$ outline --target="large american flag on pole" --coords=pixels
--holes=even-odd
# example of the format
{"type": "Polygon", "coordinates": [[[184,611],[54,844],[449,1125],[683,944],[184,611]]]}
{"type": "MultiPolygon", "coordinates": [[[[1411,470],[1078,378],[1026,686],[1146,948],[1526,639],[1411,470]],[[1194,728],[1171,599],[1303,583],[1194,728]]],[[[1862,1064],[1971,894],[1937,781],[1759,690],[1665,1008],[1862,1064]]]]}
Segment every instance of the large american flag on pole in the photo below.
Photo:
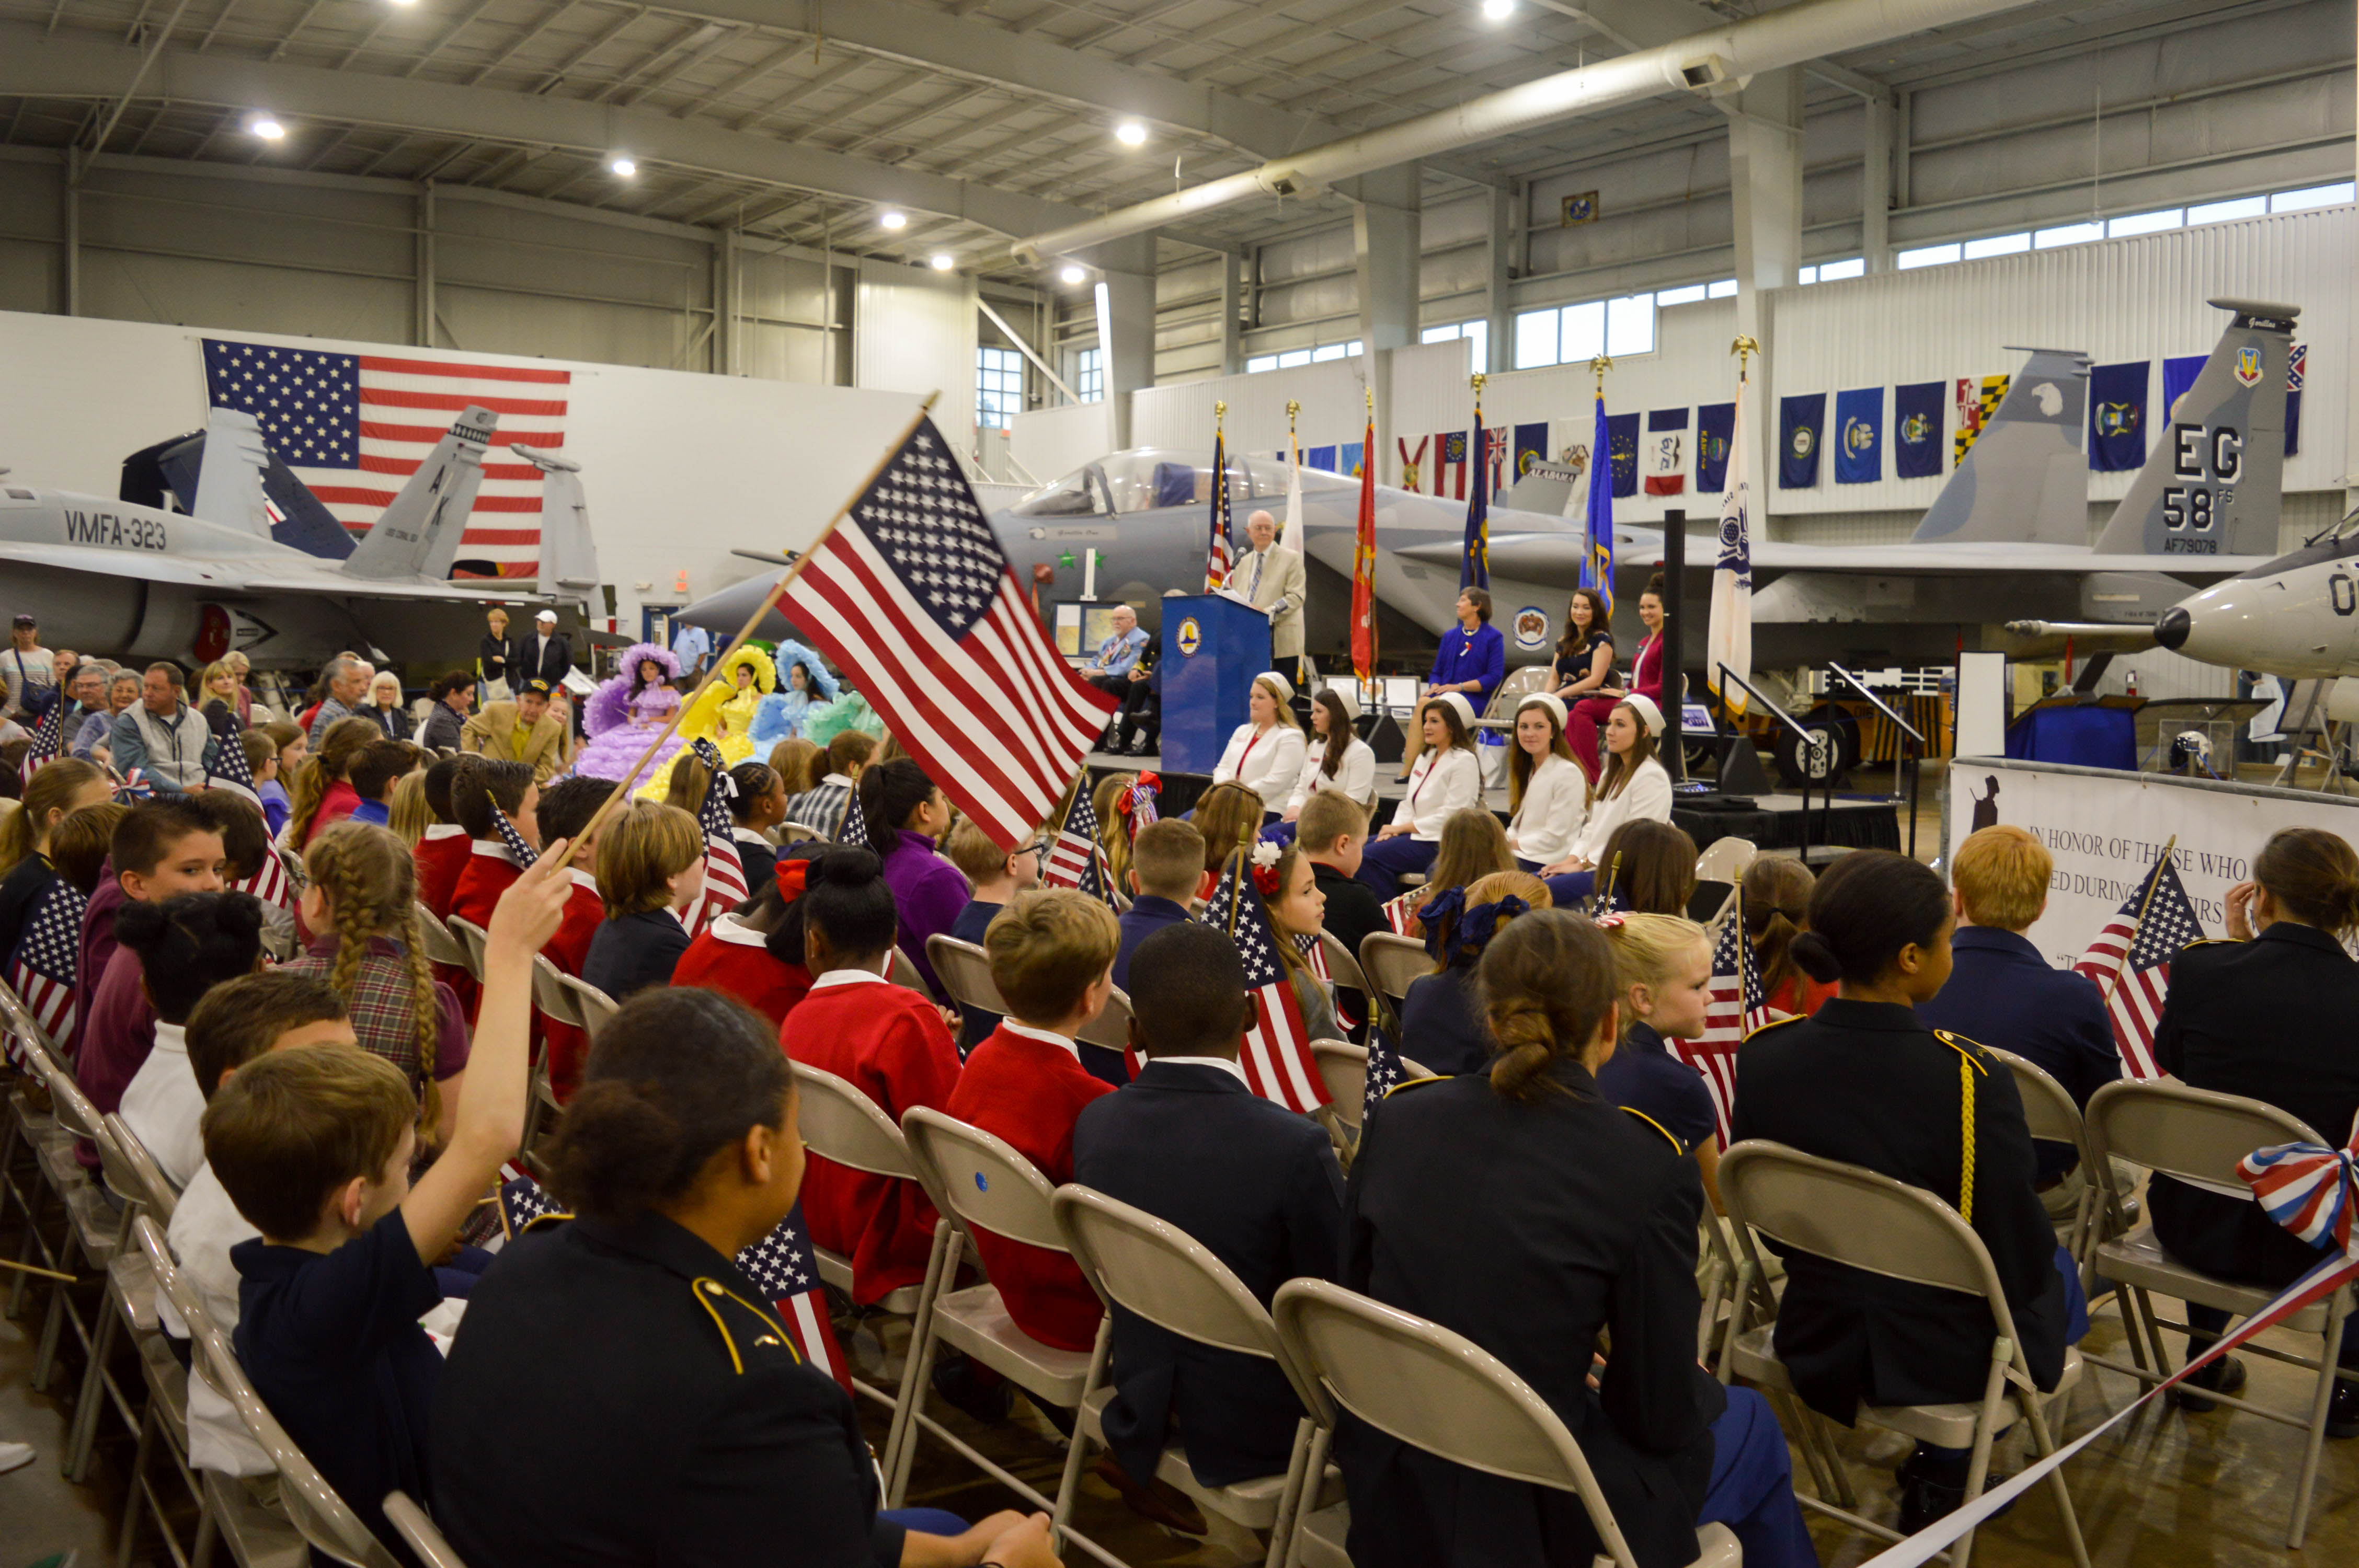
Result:
{"type": "Polygon", "coordinates": [[[1204,591],[1212,592],[1223,588],[1235,562],[1232,536],[1232,511],[1223,437],[1217,429],[1212,471],[1212,494],[1208,527],[1207,556],[1204,591]]]}
{"type": "Polygon", "coordinates": [[[50,884],[27,922],[16,950],[7,964],[6,979],[62,1059],[71,1055],[77,1016],[75,973],[80,931],[87,899],[62,877],[50,884]]]}
{"type": "Polygon", "coordinates": [[[690,935],[701,933],[717,915],[734,910],[749,895],[742,857],[734,842],[733,816],[729,804],[736,785],[716,744],[701,737],[691,743],[694,753],[712,775],[698,814],[706,846],[703,897],[688,920],[690,935]]]}
{"type": "Polygon", "coordinates": [[[2201,923],[2178,875],[2168,846],[2112,920],[2093,941],[2074,969],[2091,979],[2104,996],[2118,1053],[2129,1076],[2139,1080],[2162,1076],[2153,1057],[2153,1041],[2168,993],[2171,961],[2182,947],[2203,937],[2201,923]]]}
{"type": "Polygon", "coordinates": [[[1086,788],[1079,789],[1041,869],[1041,881],[1049,887],[1076,889],[1112,906],[1114,902],[1107,878],[1092,792],[1086,788]]]}
{"type": "Polygon", "coordinates": [[[1255,1018],[1246,1030],[1239,1062],[1253,1092],[1293,1110],[1307,1113],[1328,1102],[1324,1081],[1310,1047],[1309,1033],[1259,892],[1251,882],[1248,857],[1242,850],[1233,856],[1200,919],[1232,936],[1243,959],[1246,988],[1255,1001],[1255,1018]]]}
{"type": "Polygon", "coordinates": [[[1713,1103],[1721,1146],[1728,1145],[1736,1083],[1736,1055],[1745,1035],[1772,1020],[1752,946],[1745,936],[1740,898],[1723,918],[1713,944],[1712,972],[1703,1034],[1696,1040],[1669,1040],[1665,1044],[1673,1055],[1701,1073],[1713,1103]]]}
{"type": "Polygon", "coordinates": [[[500,416],[460,551],[462,560],[490,562],[501,577],[533,577],[539,570],[542,470],[502,450],[519,444],[555,451],[563,448],[571,373],[549,368],[491,363],[428,351],[398,356],[302,349],[235,340],[204,339],[209,403],[254,414],[268,447],[350,532],[364,535],[463,409],[474,405],[500,416]]]}
{"type": "Polygon", "coordinates": [[[1056,809],[1116,703],[1073,674],[1041,631],[946,439],[922,417],[862,495],[814,546],[779,592],[778,606],[853,680],[902,745],[956,805],[1004,849],[1024,843],[1056,809]]]}

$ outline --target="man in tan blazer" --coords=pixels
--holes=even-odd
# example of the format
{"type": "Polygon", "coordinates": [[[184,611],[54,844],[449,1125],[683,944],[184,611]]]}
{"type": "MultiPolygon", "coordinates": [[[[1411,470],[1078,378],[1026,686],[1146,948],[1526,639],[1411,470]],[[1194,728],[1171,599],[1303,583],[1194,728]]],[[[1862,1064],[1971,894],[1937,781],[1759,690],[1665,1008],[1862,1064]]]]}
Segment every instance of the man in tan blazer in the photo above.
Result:
{"type": "Polygon", "coordinates": [[[492,702],[466,720],[462,730],[461,751],[501,760],[525,762],[532,766],[536,783],[545,783],[566,764],[571,751],[565,723],[550,708],[549,683],[536,679],[524,682],[516,700],[492,702]]]}
{"type": "Polygon", "coordinates": [[[1292,680],[1305,644],[1302,611],[1305,600],[1305,568],[1299,552],[1276,544],[1277,524],[1268,511],[1256,511],[1248,518],[1246,533],[1252,550],[1237,561],[1227,582],[1238,594],[1269,615],[1274,665],[1292,680]]]}

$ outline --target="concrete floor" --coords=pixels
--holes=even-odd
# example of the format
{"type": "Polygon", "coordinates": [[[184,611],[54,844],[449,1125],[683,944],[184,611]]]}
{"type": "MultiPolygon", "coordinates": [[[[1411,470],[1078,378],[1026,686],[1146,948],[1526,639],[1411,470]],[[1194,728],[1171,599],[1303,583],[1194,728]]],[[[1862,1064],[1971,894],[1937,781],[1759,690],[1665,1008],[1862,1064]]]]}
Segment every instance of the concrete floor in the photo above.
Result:
{"type": "MultiPolygon", "coordinates": [[[[2285,1528],[2304,1440],[2299,1430],[2228,1411],[2191,1417],[2154,1404],[2077,1457],[2066,1469],[2093,1563],[2101,1568],[2251,1568],[2292,1563],[2341,1565],[2359,1560],[2359,1442],[2327,1444],[2307,1546],[2299,1554],[2285,1551],[2285,1528]]],[[[80,1548],[82,1568],[113,1562],[130,1441],[119,1436],[103,1443],[91,1484],[66,1483],[56,1469],[65,1422],[60,1400],[30,1393],[27,1383],[37,1325],[0,1321],[0,1440],[31,1441],[42,1450],[35,1465],[0,1477],[0,1568],[19,1568],[55,1552],[80,1548]]],[[[1088,1478],[1075,1523],[1129,1563],[1231,1568],[1258,1559],[1245,1541],[1182,1541],[1132,1515],[1103,1483],[1088,1478]]],[[[1973,1559],[1995,1568],[2069,1563],[2050,1494],[2037,1488],[2010,1513],[1980,1532],[1973,1559]]],[[[1008,1423],[988,1429],[951,1413],[953,1429],[1044,1491],[1054,1491],[1061,1459],[1047,1425],[1021,1406],[1008,1423]]],[[[937,1443],[920,1446],[908,1501],[978,1518],[1014,1500],[937,1443]]],[[[1895,1515],[1890,1470],[1906,1454],[1906,1441],[1864,1427],[1841,1435],[1840,1445],[1864,1514],[1889,1521],[1895,1515]]],[[[2067,1437],[2085,1432],[2133,1400],[2138,1391],[2129,1379],[2093,1368],[2069,1402],[2062,1422],[2067,1437]]],[[[2285,1408],[2306,1404],[2307,1375],[2268,1360],[2248,1357],[2251,1397],[2285,1408]]],[[[1882,1545],[1832,1520],[1813,1517],[1812,1532],[1827,1568],[1866,1562],[1882,1545]]],[[[865,1331],[850,1342],[854,1358],[879,1371],[897,1362],[902,1334],[888,1325],[883,1347],[865,1331]]],[[[2084,1348],[2121,1355],[2119,1322],[2101,1315],[2084,1348]]],[[[864,1402],[863,1420],[881,1444],[886,1412],[864,1402]]],[[[151,1527],[138,1562],[165,1562],[151,1527]]],[[[2021,1463],[2014,1444],[2003,1446],[2001,1468],[2010,1472],[2021,1463]]],[[[2294,1337],[2272,1334],[2270,1342],[2299,1349],[2294,1337]]]]}

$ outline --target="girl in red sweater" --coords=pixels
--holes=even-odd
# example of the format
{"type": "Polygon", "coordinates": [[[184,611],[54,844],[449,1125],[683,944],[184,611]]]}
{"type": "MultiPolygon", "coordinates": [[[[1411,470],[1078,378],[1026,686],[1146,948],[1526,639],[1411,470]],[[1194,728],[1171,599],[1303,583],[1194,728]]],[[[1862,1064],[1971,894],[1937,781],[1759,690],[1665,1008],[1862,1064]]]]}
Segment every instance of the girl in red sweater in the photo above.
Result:
{"type": "MultiPolygon", "coordinates": [[[[789,1057],[843,1077],[867,1094],[895,1121],[912,1105],[948,1110],[961,1071],[959,1054],[940,1011],[928,996],[886,980],[897,934],[895,903],[877,856],[864,848],[836,848],[809,865],[809,889],[799,902],[805,968],[814,975],[808,995],[786,1015],[780,1041],[789,1057]]],[[[918,1184],[845,1169],[813,1152],[802,1190],[805,1217],[813,1243],[853,1259],[854,1302],[866,1304],[925,1278],[936,1216],[918,1184]]]]}
{"type": "Polygon", "coordinates": [[[690,945],[674,970],[673,985],[707,987],[738,998],[778,1028],[811,989],[813,974],[805,965],[804,893],[814,862],[831,845],[812,841],[779,850],[771,880],[758,890],[744,914],[721,914],[690,945]]]}

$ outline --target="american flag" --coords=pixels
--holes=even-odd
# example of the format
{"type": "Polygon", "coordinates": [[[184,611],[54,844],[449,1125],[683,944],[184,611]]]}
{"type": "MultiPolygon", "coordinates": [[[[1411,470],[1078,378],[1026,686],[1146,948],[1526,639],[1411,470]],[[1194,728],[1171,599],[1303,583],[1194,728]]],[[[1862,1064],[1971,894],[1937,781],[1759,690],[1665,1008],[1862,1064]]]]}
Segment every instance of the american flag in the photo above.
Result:
{"type": "Polygon", "coordinates": [[[142,769],[134,767],[127,775],[121,779],[115,788],[115,799],[119,802],[133,805],[154,798],[156,791],[142,769]]]}
{"type": "Polygon", "coordinates": [[[2118,1053],[2130,1077],[2143,1079],[2162,1076],[2153,1058],[2153,1040],[2169,989],[2171,961],[2183,946],[2204,936],[2200,921],[2166,849],[2108,925],[2099,933],[2074,968],[2095,983],[2104,996],[2118,1053]]]}
{"type": "Polygon", "coordinates": [[[261,866],[251,875],[229,884],[229,891],[248,892],[263,903],[293,912],[296,908],[298,895],[274,844],[266,849],[261,866]]]}
{"type": "Polygon", "coordinates": [[[532,463],[508,460],[500,449],[522,443],[545,451],[563,449],[571,372],[432,356],[397,357],[290,348],[242,341],[205,339],[203,344],[210,403],[254,414],[269,448],[348,530],[364,535],[463,409],[475,405],[501,416],[460,552],[464,559],[493,562],[502,577],[532,577],[538,569],[543,475],[532,463]]]}
{"type": "Polygon", "coordinates": [[[255,788],[244,745],[237,735],[222,737],[215,748],[215,758],[208,767],[205,783],[208,789],[227,789],[260,808],[262,801],[255,788]]]}
{"type": "Polygon", "coordinates": [[[60,756],[63,750],[63,717],[69,703],[62,692],[58,692],[38,720],[32,734],[30,746],[20,765],[20,781],[27,783],[39,767],[60,756]]]}
{"type": "Polygon", "coordinates": [[[1068,784],[1098,738],[1116,701],[1075,676],[1042,632],[946,441],[923,417],[865,492],[808,554],[777,604],[862,691],[903,746],[955,804],[1002,849],[1014,849],[1055,811],[1068,784]]]}
{"type": "Polygon", "coordinates": [[[75,973],[80,931],[87,899],[70,883],[61,879],[52,882],[27,921],[15,956],[8,963],[7,981],[45,1033],[61,1059],[71,1055],[77,1016],[75,973]]]}
{"type": "Polygon", "coordinates": [[[691,936],[701,932],[717,915],[732,911],[747,898],[747,884],[741,854],[734,845],[733,817],[728,805],[736,786],[719,750],[710,739],[700,738],[691,743],[695,756],[707,767],[712,778],[699,810],[699,821],[706,840],[705,869],[702,901],[687,921],[691,936]]]}
{"type": "Polygon", "coordinates": [[[1232,541],[1232,514],[1223,438],[1217,428],[1212,469],[1212,496],[1204,591],[1211,592],[1223,588],[1235,562],[1232,541]]]}
{"type": "Polygon", "coordinates": [[[1130,805],[1131,834],[1134,838],[1137,831],[1158,819],[1158,803],[1160,783],[1159,778],[1151,772],[1139,775],[1127,788],[1127,797],[1130,805]]]}
{"type": "Polygon", "coordinates": [[[835,1336],[799,1202],[767,1238],[736,1255],[738,1269],[771,1300],[803,1361],[834,1379],[848,1393],[852,1392],[848,1365],[835,1336]]]}
{"type": "Polygon", "coordinates": [[[842,845],[864,848],[869,847],[869,839],[856,787],[848,796],[842,822],[836,836],[836,842],[842,845]]]}
{"type": "Polygon", "coordinates": [[[1698,1040],[1668,1040],[1665,1044],[1674,1056],[1701,1073],[1714,1107],[1721,1146],[1728,1146],[1735,1088],[1737,1052],[1745,1035],[1771,1020],[1755,955],[1745,935],[1740,898],[1723,919],[1713,946],[1712,979],[1703,1033],[1698,1040]]]}
{"type": "Polygon", "coordinates": [[[1363,1138],[1377,1107],[1390,1090],[1402,1082],[1405,1076],[1397,1044],[1382,1027],[1372,1027],[1367,1033],[1364,1098],[1362,1116],[1363,1138]]]}
{"type": "MultiPolygon", "coordinates": [[[[518,870],[528,869],[538,860],[538,853],[524,838],[506,812],[499,806],[495,798],[492,798],[491,815],[495,831],[503,846],[514,859],[518,870]]],[[[486,795],[490,798],[490,791],[486,790],[486,795]]]]}
{"type": "Polygon", "coordinates": [[[1426,890],[1419,888],[1399,895],[1385,903],[1381,910],[1391,931],[1398,935],[1418,935],[1418,910],[1427,900],[1426,890]]]}
{"type": "Polygon", "coordinates": [[[1255,1002],[1255,1018],[1245,1033],[1240,1060],[1248,1085],[1257,1095],[1299,1112],[1308,1112],[1329,1101],[1321,1076],[1310,1050],[1308,1031],[1261,898],[1251,881],[1247,856],[1242,850],[1234,855],[1200,919],[1232,936],[1244,962],[1246,987],[1255,1002]]]}
{"type": "Polygon", "coordinates": [[[1079,790],[1041,870],[1041,882],[1049,887],[1076,889],[1112,906],[1114,902],[1103,863],[1103,849],[1098,838],[1099,825],[1089,789],[1079,790]]]}
{"type": "Polygon", "coordinates": [[[508,1177],[499,1191],[499,1206],[505,1234],[511,1238],[525,1232],[533,1223],[544,1218],[565,1219],[572,1216],[530,1175],[516,1172],[513,1165],[503,1165],[503,1173],[508,1177]]]}

